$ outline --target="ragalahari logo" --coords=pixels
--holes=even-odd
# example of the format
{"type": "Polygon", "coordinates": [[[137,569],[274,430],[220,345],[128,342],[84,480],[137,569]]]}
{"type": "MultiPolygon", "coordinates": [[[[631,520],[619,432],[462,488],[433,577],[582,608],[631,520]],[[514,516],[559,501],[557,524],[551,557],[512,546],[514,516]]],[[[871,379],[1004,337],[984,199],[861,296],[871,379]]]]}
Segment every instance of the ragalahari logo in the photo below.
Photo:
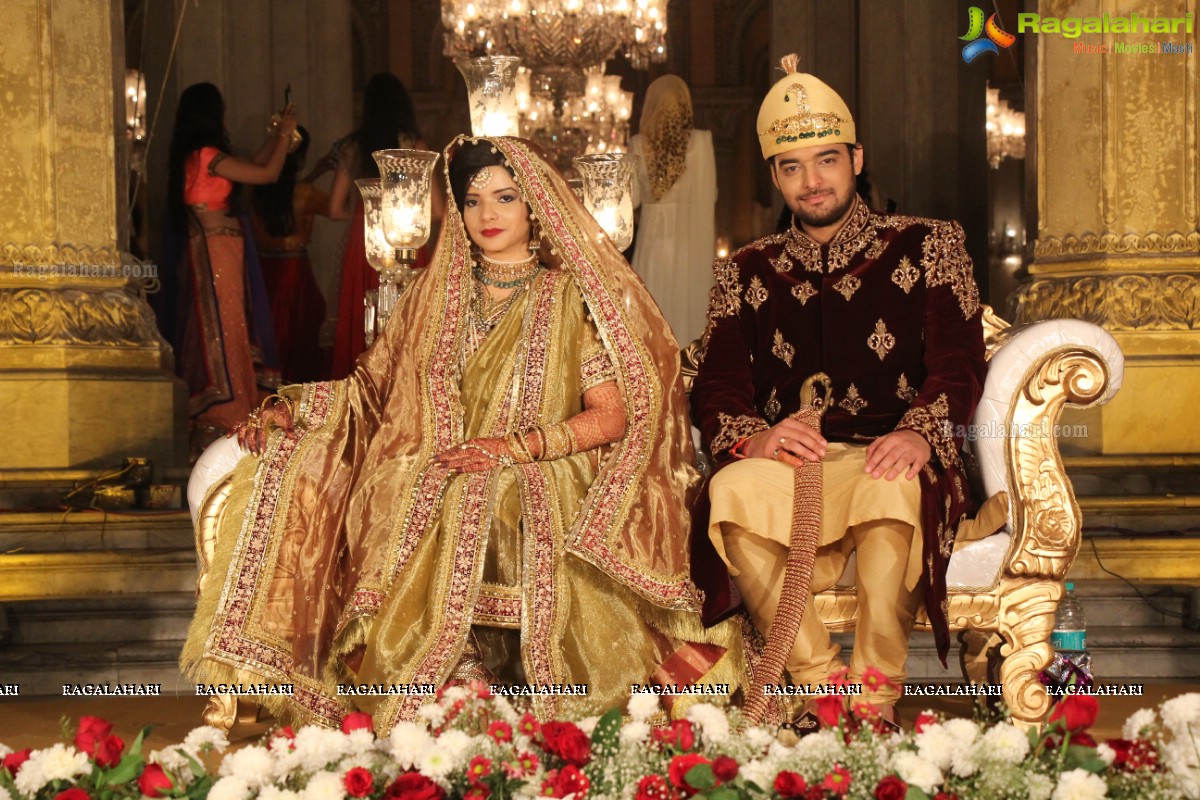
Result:
{"type": "Polygon", "coordinates": [[[967,42],[962,51],[962,57],[968,64],[985,52],[996,54],[1002,49],[1008,49],[1016,40],[1016,36],[1003,30],[996,19],[996,13],[986,19],[982,8],[972,6],[969,10],[969,28],[966,34],[958,38],[967,42]],[[980,37],[986,34],[986,38],[980,37]]]}

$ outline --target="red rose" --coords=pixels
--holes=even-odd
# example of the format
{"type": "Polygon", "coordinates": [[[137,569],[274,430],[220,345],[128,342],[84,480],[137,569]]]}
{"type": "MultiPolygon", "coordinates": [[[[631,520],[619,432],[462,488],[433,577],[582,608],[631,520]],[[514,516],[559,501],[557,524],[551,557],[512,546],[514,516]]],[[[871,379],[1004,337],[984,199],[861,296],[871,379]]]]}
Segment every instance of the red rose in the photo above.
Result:
{"type": "Polygon", "coordinates": [[[162,791],[173,788],[173,782],[160,765],[155,763],[151,763],[146,765],[137,782],[138,787],[144,796],[152,798],[162,797],[162,791]]]}
{"type": "Polygon", "coordinates": [[[1114,768],[1124,772],[1130,772],[1141,769],[1158,770],[1158,753],[1153,744],[1145,740],[1110,739],[1106,743],[1115,753],[1113,764],[1114,768]]]}
{"type": "Polygon", "coordinates": [[[554,779],[555,796],[561,798],[572,794],[579,800],[585,797],[590,786],[590,782],[586,775],[572,764],[568,764],[558,771],[554,779]]]}
{"type": "Polygon", "coordinates": [[[739,770],[739,766],[736,760],[727,756],[720,756],[713,761],[712,765],[713,773],[719,783],[726,783],[732,781],[737,777],[739,770]]]}
{"type": "Polygon", "coordinates": [[[542,724],[541,731],[544,747],[546,751],[577,767],[583,767],[590,759],[590,740],[584,732],[572,723],[552,721],[542,724]]]}
{"type": "Polygon", "coordinates": [[[108,735],[96,741],[93,755],[95,763],[102,768],[110,768],[119,764],[124,747],[123,739],[115,735],[108,735]]]}
{"type": "Polygon", "coordinates": [[[670,800],[674,793],[663,777],[659,775],[649,775],[642,778],[638,784],[635,800],[670,800]]]}
{"type": "Polygon", "coordinates": [[[881,780],[877,785],[873,795],[876,800],[904,800],[908,790],[907,784],[897,776],[893,775],[889,775],[881,780]]]}
{"type": "Polygon", "coordinates": [[[668,727],[654,730],[654,740],[661,745],[676,747],[680,752],[688,752],[695,746],[695,735],[690,721],[683,719],[673,721],[668,727]]]}
{"type": "Polygon", "coordinates": [[[385,793],[386,800],[443,800],[445,796],[443,790],[429,778],[416,772],[409,772],[400,775],[390,784],[385,793]]]}
{"type": "Polygon", "coordinates": [[[54,800],[91,800],[90,795],[82,789],[77,787],[72,787],[61,792],[54,796],[54,800]]]}
{"type": "Polygon", "coordinates": [[[1070,740],[1070,744],[1095,748],[1097,744],[1093,737],[1085,731],[1083,731],[1072,734],[1070,740]]]}
{"type": "Polygon", "coordinates": [[[15,777],[21,767],[29,758],[31,754],[31,747],[20,751],[15,751],[4,756],[0,767],[8,771],[11,776],[15,777]]]}
{"type": "Polygon", "coordinates": [[[685,796],[691,796],[699,790],[691,785],[686,780],[687,773],[694,767],[703,764],[711,764],[709,760],[700,754],[692,753],[687,753],[680,755],[674,756],[669,763],[668,776],[672,785],[683,792],[685,796]]]}
{"type": "Polygon", "coordinates": [[[370,771],[362,767],[355,767],[347,771],[343,778],[344,787],[350,796],[360,798],[369,795],[374,789],[373,777],[370,771]]]}
{"type": "Polygon", "coordinates": [[[112,733],[112,724],[101,718],[83,715],[80,719],[74,742],[76,748],[90,756],[94,754],[97,741],[103,739],[112,733]]]}
{"type": "Polygon", "coordinates": [[[356,730],[367,730],[373,732],[373,720],[371,716],[363,712],[352,712],[343,717],[341,723],[341,729],[343,733],[348,734],[356,730]]]}
{"type": "Polygon", "coordinates": [[[796,772],[784,770],[779,772],[776,777],[774,783],[774,789],[777,794],[784,798],[793,798],[800,797],[808,788],[806,782],[802,776],[796,772]]]}
{"type": "Polygon", "coordinates": [[[1050,715],[1048,722],[1052,724],[1061,720],[1067,730],[1074,733],[1087,729],[1094,724],[1098,715],[1099,707],[1098,700],[1092,695],[1070,694],[1064,697],[1054,708],[1050,715]]]}
{"type": "Polygon", "coordinates": [[[844,704],[842,698],[836,695],[824,695],[815,701],[816,710],[819,721],[823,727],[836,727],[845,714],[844,704]]]}

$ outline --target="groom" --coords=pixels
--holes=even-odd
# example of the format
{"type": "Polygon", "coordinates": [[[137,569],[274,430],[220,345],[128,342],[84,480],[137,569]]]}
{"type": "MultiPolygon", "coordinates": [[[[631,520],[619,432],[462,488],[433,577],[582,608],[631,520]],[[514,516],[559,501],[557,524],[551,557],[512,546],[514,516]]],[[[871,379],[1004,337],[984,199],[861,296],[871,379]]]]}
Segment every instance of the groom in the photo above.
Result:
{"type": "Polygon", "coordinates": [[[864,697],[890,718],[905,678],[909,632],[923,598],[943,663],[948,649],[945,572],[958,523],[971,503],[960,455],[962,435],[981,394],[985,371],[981,309],[962,230],[958,223],[871,212],[854,191],[864,156],[849,109],[835,91],[812,75],[795,73],[795,56],[783,59],[787,75],[769,91],[758,113],[758,137],[774,183],[794,216],[790,231],[762,238],[714,265],[715,282],[692,395],[693,415],[720,469],[711,481],[709,535],[759,631],[768,634],[782,598],[786,608],[798,599],[779,596],[793,528],[794,470],[807,462],[821,464],[822,494],[797,504],[796,514],[818,519],[811,585],[798,633],[784,664],[794,684],[822,684],[843,663],[817,613],[811,595],[836,584],[852,551],[857,551],[857,628],[849,675],[857,684],[872,665],[894,684],[868,688],[864,697]],[[816,428],[794,419],[805,380],[822,373],[832,393],[816,428]]]}

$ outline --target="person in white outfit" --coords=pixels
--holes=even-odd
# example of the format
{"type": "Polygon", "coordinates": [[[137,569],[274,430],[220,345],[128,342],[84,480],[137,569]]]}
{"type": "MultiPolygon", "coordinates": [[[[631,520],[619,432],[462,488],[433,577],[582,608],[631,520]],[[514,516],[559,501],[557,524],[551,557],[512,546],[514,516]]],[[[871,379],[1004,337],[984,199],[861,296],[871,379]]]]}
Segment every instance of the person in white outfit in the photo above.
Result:
{"type": "Polygon", "coordinates": [[[693,129],[693,111],[688,85],[678,76],[668,75],[656,79],[648,88],[638,134],[632,138],[630,152],[639,156],[633,201],[642,208],[632,266],[645,283],[681,345],[687,343],[703,334],[714,255],[714,211],[717,194],[716,171],[711,131],[693,129]]]}

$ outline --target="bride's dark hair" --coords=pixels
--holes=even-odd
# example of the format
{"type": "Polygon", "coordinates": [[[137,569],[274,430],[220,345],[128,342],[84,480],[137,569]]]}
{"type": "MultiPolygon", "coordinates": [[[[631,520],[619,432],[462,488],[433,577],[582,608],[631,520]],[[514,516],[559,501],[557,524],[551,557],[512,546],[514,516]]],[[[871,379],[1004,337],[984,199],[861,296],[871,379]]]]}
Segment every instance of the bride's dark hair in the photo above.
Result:
{"type": "Polygon", "coordinates": [[[503,155],[488,141],[467,141],[462,144],[451,160],[449,166],[449,181],[455,204],[461,214],[463,210],[469,181],[484,167],[495,166],[502,166],[515,178],[515,172],[504,163],[503,155]]]}

